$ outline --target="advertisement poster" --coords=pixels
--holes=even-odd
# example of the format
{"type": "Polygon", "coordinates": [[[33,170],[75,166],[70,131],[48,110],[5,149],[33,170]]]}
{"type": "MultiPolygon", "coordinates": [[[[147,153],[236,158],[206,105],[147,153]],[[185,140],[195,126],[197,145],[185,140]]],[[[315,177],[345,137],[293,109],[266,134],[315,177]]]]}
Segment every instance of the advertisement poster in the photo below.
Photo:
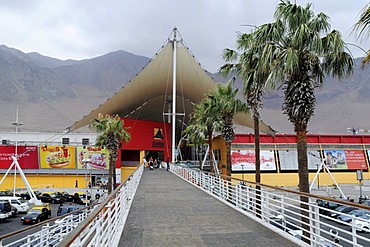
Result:
{"type": "MultiPolygon", "coordinates": [[[[24,169],[38,169],[38,151],[37,146],[18,146],[17,149],[18,158],[18,162],[21,168],[24,169]]],[[[0,146],[0,169],[8,169],[13,162],[12,156],[15,154],[15,146],[0,146]]]]}
{"type": "Polygon", "coordinates": [[[348,169],[349,170],[367,170],[368,168],[365,157],[364,152],[361,150],[344,150],[345,157],[348,169]]]}
{"type": "MultiPolygon", "coordinates": [[[[232,171],[255,171],[255,154],[254,150],[232,150],[231,153],[231,159],[232,171]]],[[[275,163],[274,152],[271,150],[261,150],[260,157],[261,167],[261,171],[276,171],[276,167],[275,163]]]]}
{"type": "Polygon", "coordinates": [[[83,146],[79,146],[77,147],[78,165],[78,169],[85,169],[85,165],[83,161],[84,159],[87,163],[87,169],[98,169],[100,170],[109,168],[109,153],[108,149],[99,147],[89,146],[90,147],[83,148],[83,146]]]}
{"type": "Polygon", "coordinates": [[[49,168],[61,169],[59,168],[68,169],[74,169],[76,168],[75,157],[75,147],[71,146],[40,146],[40,168],[49,168]]]}
{"type": "MultiPolygon", "coordinates": [[[[281,171],[297,171],[298,169],[298,163],[297,150],[280,150],[278,151],[279,157],[279,162],[281,171]]],[[[311,170],[316,171],[321,163],[321,161],[319,151],[315,150],[310,150],[306,153],[308,153],[308,169],[311,170]]]]}
{"type": "Polygon", "coordinates": [[[326,164],[329,169],[348,170],[362,170],[367,169],[366,160],[364,154],[361,150],[324,150],[324,153],[326,164]]]}

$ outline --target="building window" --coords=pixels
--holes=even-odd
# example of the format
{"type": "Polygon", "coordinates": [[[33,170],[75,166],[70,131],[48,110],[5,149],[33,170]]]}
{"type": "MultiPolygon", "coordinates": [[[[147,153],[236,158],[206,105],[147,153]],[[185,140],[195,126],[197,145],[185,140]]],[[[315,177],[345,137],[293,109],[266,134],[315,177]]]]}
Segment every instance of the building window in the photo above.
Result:
{"type": "Polygon", "coordinates": [[[7,140],[3,139],[2,141],[2,145],[9,145],[10,144],[10,140],[7,140]]]}
{"type": "Polygon", "coordinates": [[[82,138],[82,145],[89,145],[89,138],[82,138]]]}
{"type": "Polygon", "coordinates": [[[69,138],[62,138],[62,144],[64,145],[68,145],[69,143],[69,138]]]}

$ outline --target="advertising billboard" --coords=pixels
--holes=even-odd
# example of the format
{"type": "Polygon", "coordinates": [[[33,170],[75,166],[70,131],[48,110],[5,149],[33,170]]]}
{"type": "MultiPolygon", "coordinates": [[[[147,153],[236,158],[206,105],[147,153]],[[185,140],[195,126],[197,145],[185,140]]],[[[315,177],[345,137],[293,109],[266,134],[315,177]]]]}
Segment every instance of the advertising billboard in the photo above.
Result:
{"type": "MultiPolygon", "coordinates": [[[[232,171],[255,171],[255,151],[253,150],[231,150],[231,159],[232,171]]],[[[261,150],[260,155],[260,159],[261,165],[260,167],[261,171],[276,171],[276,167],[274,153],[272,150],[261,150]]]]}
{"type": "MultiPolygon", "coordinates": [[[[297,150],[278,150],[280,169],[282,171],[297,171],[298,169],[298,161],[297,150]]],[[[317,170],[319,165],[321,164],[321,161],[319,151],[315,150],[310,150],[306,153],[308,153],[308,169],[311,170],[317,170]]]]}
{"type": "Polygon", "coordinates": [[[326,165],[329,169],[336,170],[363,170],[367,169],[367,166],[365,156],[362,150],[324,150],[324,153],[326,165]]]}
{"type": "MultiPolygon", "coordinates": [[[[37,146],[18,146],[17,149],[18,162],[21,168],[24,169],[38,169],[38,151],[37,146]]],[[[15,152],[15,146],[0,146],[0,169],[8,169],[13,162],[12,156],[14,156],[15,152]]]]}
{"type": "Polygon", "coordinates": [[[85,165],[83,161],[84,160],[85,160],[87,165],[86,169],[108,169],[109,167],[109,152],[107,148],[96,147],[90,146],[83,148],[83,146],[78,146],[77,149],[77,157],[78,155],[77,163],[78,169],[85,169],[85,165]]]}
{"type": "Polygon", "coordinates": [[[68,169],[74,169],[76,168],[76,164],[75,147],[73,146],[40,146],[40,168],[49,168],[61,169],[59,168],[68,169]]]}

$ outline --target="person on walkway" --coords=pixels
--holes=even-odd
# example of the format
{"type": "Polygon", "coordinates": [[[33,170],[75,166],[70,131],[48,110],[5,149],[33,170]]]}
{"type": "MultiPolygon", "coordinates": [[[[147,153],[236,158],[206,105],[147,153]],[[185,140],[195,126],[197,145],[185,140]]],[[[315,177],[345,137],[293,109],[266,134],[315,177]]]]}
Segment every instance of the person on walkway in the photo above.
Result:
{"type": "Polygon", "coordinates": [[[78,188],[78,180],[76,180],[75,183],[75,188],[78,188]]]}
{"type": "Polygon", "coordinates": [[[100,192],[98,188],[95,195],[95,199],[98,200],[100,199],[100,192]]]}
{"type": "Polygon", "coordinates": [[[166,161],[167,167],[167,171],[171,170],[170,169],[170,159],[168,156],[166,161]]]}

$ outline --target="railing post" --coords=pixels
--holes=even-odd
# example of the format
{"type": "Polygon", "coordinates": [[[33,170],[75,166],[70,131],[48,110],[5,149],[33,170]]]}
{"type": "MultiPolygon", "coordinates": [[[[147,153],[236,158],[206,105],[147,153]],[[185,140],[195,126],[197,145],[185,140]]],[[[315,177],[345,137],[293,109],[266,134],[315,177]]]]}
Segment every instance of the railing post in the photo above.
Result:
{"type": "Polygon", "coordinates": [[[352,226],[351,228],[352,232],[353,246],[356,246],[357,244],[357,235],[355,221],[356,217],[353,215],[351,215],[351,226],[352,226]]]}
{"type": "MultiPolygon", "coordinates": [[[[269,215],[267,211],[269,210],[269,206],[268,208],[269,202],[269,196],[267,192],[261,187],[261,217],[264,221],[266,217],[267,214],[267,216],[269,215]]],[[[268,217],[267,218],[268,220],[268,217]]]]}

